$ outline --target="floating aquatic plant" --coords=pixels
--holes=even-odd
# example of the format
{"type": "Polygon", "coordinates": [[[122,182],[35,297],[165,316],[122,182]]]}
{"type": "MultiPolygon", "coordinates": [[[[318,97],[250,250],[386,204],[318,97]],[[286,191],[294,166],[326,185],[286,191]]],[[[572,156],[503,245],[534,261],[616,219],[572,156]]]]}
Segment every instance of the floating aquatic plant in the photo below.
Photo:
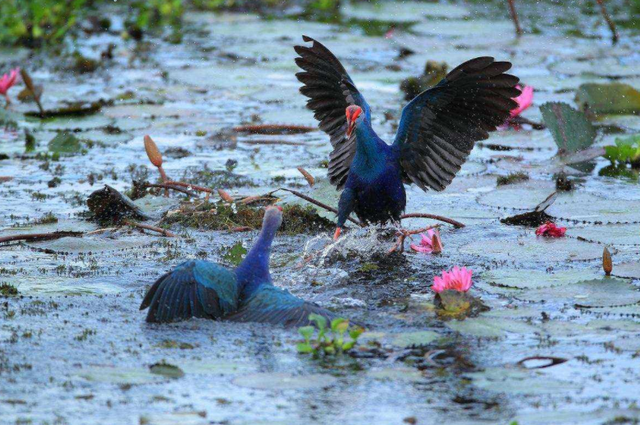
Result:
{"type": "Polygon", "coordinates": [[[326,318],[316,314],[309,314],[309,320],[315,324],[301,327],[297,331],[304,337],[304,342],[297,344],[297,352],[304,354],[311,354],[315,357],[323,355],[339,355],[352,349],[355,345],[359,337],[364,331],[363,327],[355,326],[350,326],[349,320],[342,318],[337,318],[333,319],[328,327],[326,318]],[[317,328],[317,335],[314,335],[317,328]],[[348,338],[344,335],[348,333],[348,338]]]}
{"type": "Polygon", "coordinates": [[[473,272],[465,267],[454,266],[450,271],[443,271],[441,276],[434,276],[434,281],[432,289],[436,294],[435,298],[436,314],[443,319],[450,319],[454,318],[459,320],[489,309],[480,300],[468,294],[468,292],[472,285],[472,276],[473,272]]]}
{"type": "Polygon", "coordinates": [[[631,168],[640,168],[640,134],[624,138],[615,138],[615,145],[605,146],[605,158],[609,159],[613,165],[620,165],[631,164],[631,168]]]}
{"type": "Polygon", "coordinates": [[[549,129],[558,148],[558,153],[564,155],[580,151],[590,147],[594,142],[596,137],[596,133],[595,129],[584,113],[573,108],[569,104],[558,102],[547,102],[540,107],[545,124],[549,129]]]}

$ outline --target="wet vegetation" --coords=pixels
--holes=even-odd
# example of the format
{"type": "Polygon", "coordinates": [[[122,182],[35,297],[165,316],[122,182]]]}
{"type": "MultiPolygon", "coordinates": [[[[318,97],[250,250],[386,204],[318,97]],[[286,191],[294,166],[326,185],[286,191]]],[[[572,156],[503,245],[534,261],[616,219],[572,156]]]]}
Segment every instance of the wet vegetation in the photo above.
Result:
{"type": "Polygon", "coordinates": [[[616,28],[616,43],[598,2],[515,1],[522,36],[516,36],[507,0],[477,1],[190,0],[114,1],[100,0],[7,0],[0,2],[0,74],[8,103],[0,111],[0,420],[13,423],[297,423],[486,423],[507,424],[636,423],[640,418],[637,396],[640,317],[640,53],[640,1],[612,0],[603,3],[616,28]],[[336,53],[372,107],[373,126],[383,139],[392,140],[404,101],[439,82],[452,68],[472,57],[488,55],[512,62],[522,88],[533,89],[503,126],[475,147],[451,185],[441,193],[408,186],[408,213],[427,213],[465,223],[460,229],[427,216],[402,219],[402,228],[423,230],[403,237],[405,252],[387,253],[398,239],[396,226],[362,227],[351,221],[338,241],[333,241],[336,215],[321,205],[337,208],[339,193],[326,180],[330,145],[298,91],[293,47],[304,33],[320,40],[336,53]],[[284,221],[272,250],[271,272],[274,283],[342,318],[299,329],[201,320],[148,326],[138,308],[147,289],[157,278],[186,259],[204,259],[232,266],[239,264],[260,229],[266,205],[282,205],[284,221]],[[447,274],[458,264],[473,272],[466,287],[447,274]]]}

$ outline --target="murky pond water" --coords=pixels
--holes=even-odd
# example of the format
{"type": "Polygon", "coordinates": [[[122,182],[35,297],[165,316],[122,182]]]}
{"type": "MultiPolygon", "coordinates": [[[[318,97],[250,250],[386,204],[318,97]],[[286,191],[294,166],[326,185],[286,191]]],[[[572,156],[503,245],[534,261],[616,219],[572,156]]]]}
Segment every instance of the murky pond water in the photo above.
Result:
{"type": "MultiPolygon", "coordinates": [[[[525,129],[494,132],[484,144],[476,147],[454,183],[441,194],[409,187],[407,212],[429,212],[462,221],[466,228],[441,227],[445,251],[436,257],[419,254],[385,255],[390,243],[375,229],[353,231],[333,246],[328,232],[277,236],[271,269],[276,284],[368,326],[359,345],[369,348],[359,356],[316,361],[295,351],[299,336],[294,330],[200,320],[162,326],[146,324],[138,306],[148,286],[162,273],[188,257],[221,261],[224,249],[239,241],[249,244],[256,234],[200,230],[172,225],[179,238],[166,238],[123,227],[82,237],[0,246],[0,282],[16,286],[20,295],[0,298],[0,423],[203,423],[260,424],[470,423],[507,424],[634,423],[640,419],[637,388],[640,347],[640,190],[633,180],[598,175],[609,162],[599,157],[586,168],[571,168],[555,158],[557,149],[549,131],[525,129]],[[474,293],[491,309],[466,320],[441,320],[435,315],[431,286],[434,274],[460,264],[474,270],[474,293]],[[535,237],[534,229],[501,224],[500,218],[531,210],[555,190],[553,174],[563,170],[578,183],[576,191],[563,193],[546,212],[569,229],[565,238],[551,240],[535,237]],[[181,367],[185,375],[177,378],[152,373],[148,367],[162,361],[181,367]],[[497,187],[496,177],[524,169],[530,181],[497,187]],[[605,278],[600,264],[604,245],[614,254],[614,277],[605,278]],[[569,360],[546,368],[526,358],[539,355],[569,360]]],[[[14,178],[0,184],[0,235],[96,230],[102,227],[85,219],[87,196],[105,183],[126,192],[134,179],[158,177],[144,153],[143,136],[150,133],[164,154],[167,175],[224,189],[232,195],[261,195],[279,187],[293,187],[336,206],[338,195],[327,188],[323,163],[331,150],[326,136],[318,131],[293,135],[242,135],[230,129],[247,123],[317,125],[298,91],[293,47],[304,33],[324,42],[342,60],[373,109],[373,124],[380,136],[391,141],[402,104],[401,79],[421,73],[427,59],[447,62],[451,67],[474,56],[489,55],[514,62],[513,73],[535,88],[535,106],[551,100],[573,102],[575,88],[585,82],[620,81],[640,88],[640,37],[623,29],[621,42],[612,48],[597,16],[580,16],[583,26],[604,39],[567,36],[571,20],[514,39],[512,22],[495,18],[497,8],[410,2],[389,6],[394,21],[418,21],[409,31],[394,31],[389,37],[367,36],[358,28],[287,19],[265,20],[248,14],[188,13],[183,42],[176,46],[151,38],[137,48],[113,34],[78,42],[83,53],[96,56],[111,42],[117,46],[110,64],[90,74],[74,75],[52,60],[36,56],[32,77],[45,87],[43,103],[52,110],[70,101],[106,101],[100,113],[75,118],[24,118],[36,105],[17,103],[0,118],[17,122],[17,128],[0,129],[0,175],[14,178]],[[60,132],[71,132],[82,142],[82,151],[53,160],[45,157],[51,140],[60,132]],[[312,191],[295,168],[302,166],[320,181],[312,191]],[[38,141],[36,150],[25,155],[25,129],[38,141]],[[399,49],[412,49],[416,54],[398,59],[399,49]],[[52,213],[58,223],[43,223],[52,213]],[[236,162],[232,172],[219,173],[236,162]]],[[[166,211],[175,210],[185,196],[174,192],[170,198],[148,196],[136,201],[157,223],[166,211]]],[[[617,135],[600,131],[597,145],[610,145],[616,136],[640,131],[640,116],[617,116],[605,122],[617,125],[617,135]]],[[[25,50],[0,50],[0,69],[28,62],[25,50]]],[[[354,19],[369,20],[371,9],[360,4],[346,10],[354,19]]],[[[413,229],[433,222],[413,218],[402,223],[413,229]]],[[[536,106],[523,113],[527,119],[543,120],[536,106]]]]}

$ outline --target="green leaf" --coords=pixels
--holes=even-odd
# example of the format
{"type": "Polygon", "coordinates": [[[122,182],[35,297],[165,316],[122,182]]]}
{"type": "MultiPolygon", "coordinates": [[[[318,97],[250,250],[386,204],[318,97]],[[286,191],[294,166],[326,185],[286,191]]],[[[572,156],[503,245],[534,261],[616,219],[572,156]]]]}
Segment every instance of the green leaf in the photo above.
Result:
{"type": "Polygon", "coordinates": [[[345,351],[347,351],[351,349],[355,346],[356,342],[357,341],[354,340],[346,342],[342,345],[342,350],[345,351]]]}
{"type": "Polygon", "coordinates": [[[174,379],[180,378],[184,376],[184,372],[178,367],[167,363],[161,362],[150,366],[150,371],[151,373],[163,376],[170,378],[176,378],[174,379]]]}
{"type": "Polygon", "coordinates": [[[613,163],[617,162],[624,163],[637,161],[640,157],[640,134],[625,138],[616,138],[615,142],[615,146],[605,146],[605,157],[613,163]]]}
{"type": "Polygon", "coordinates": [[[226,251],[223,255],[223,259],[228,263],[234,266],[238,266],[242,261],[246,255],[247,250],[242,244],[242,242],[237,242],[226,251]]]}
{"type": "MultiPolygon", "coordinates": [[[[334,332],[339,332],[339,327],[346,322],[346,327],[348,327],[348,322],[346,319],[342,318],[336,318],[331,321],[331,330],[334,332]]],[[[346,330],[346,328],[343,329],[346,330]]]]}
{"type": "Polygon", "coordinates": [[[300,343],[296,346],[298,353],[305,354],[311,353],[314,351],[312,346],[308,343],[300,343]]]}
{"type": "Polygon", "coordinates": [[[354,340],[357,340],[364,331],[364,328],[357,326],[356,327],[352,327],[349,332],[350,337],[354,340]]]}
{"type": "Polygon", "coordinates": [[[308,342],[311,338],[312,337],[315,330],[316,329],[312,326],[303,326],[305,327],[300,327],[298,330],[299,334],[308,342]]]}
{"type": "Polygon", "coordinates": [[[596,131],[591,123],[582,112],[576,110],[565,103],[549,102],[544,104],[540,107],[544,120],[545,124],[551,132],[555,142],[558,146],[560,154],[572,153],[586,149],[594,143],[596,135],[596,131]]]}
{"type": "Polygon", "coordinates": [[[327,326],[327,319],[324,317],[320,315],[313,313],[309,315],[309,321],[316,323],[316,325],[321,333],[323,333],[327,326]]]}
{"type": "Polygon", "coordinates": [[[632,114],[640,112],[640,92],[628,84],[617,83],[605,84],[587,83],[580,86],[576,93],[576,102],[582,110],[594,115],[607,114],[632,114]]]}
{"type": "Polygon", "coordinates": [[[77,137],[71,133],[62,132],[58,134],[50,141],[48,145],[49,151],[56,153],[78,153],[82,148],[81,143],[77,137]]]}

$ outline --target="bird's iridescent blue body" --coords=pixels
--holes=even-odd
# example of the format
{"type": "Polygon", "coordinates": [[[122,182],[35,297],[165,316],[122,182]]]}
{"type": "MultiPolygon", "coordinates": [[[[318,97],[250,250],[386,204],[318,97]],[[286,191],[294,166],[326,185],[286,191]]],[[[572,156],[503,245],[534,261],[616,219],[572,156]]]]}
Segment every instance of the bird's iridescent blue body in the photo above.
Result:
{"type": "MultiPolygon", "coordinates": [[[[378,137],[366,119],[364,119],[355,127],[356,141],[356,152],[347,179],[342,197],[347,203],[352,198],[353,210],[361,221],[369,223],[384,223],[390,221],[398,221],[406,206],[406,194],[402,179],[397,150],[387,144],[378,137]]],[[[346,217],[339,217],[338,223],[341,227],[344,223],[346,217]]],[[[349,205],[343,205],[342,211],[349,211],[349,205]]]]}
{"type": "Polygon", "coordinates": [[[269,270],[270,247],[282,220],[282,212],[276,207],[269,207],[266,211],[262,230],[255,244],[240,265],[234,270],[229,270],[221,265],[201,260],[191,260],[183,262],[171,271],[160,277],[151,287],[140,306],[140,310],[148,308],[147,322],[170,322],[188,319],[194,317],[246,322],[261,322],[288,326],[308,324],[308,314],[315,313],[331,319],[333,314],[315,305],[296,297],[286,290],[273,286],[269,270]]]}

